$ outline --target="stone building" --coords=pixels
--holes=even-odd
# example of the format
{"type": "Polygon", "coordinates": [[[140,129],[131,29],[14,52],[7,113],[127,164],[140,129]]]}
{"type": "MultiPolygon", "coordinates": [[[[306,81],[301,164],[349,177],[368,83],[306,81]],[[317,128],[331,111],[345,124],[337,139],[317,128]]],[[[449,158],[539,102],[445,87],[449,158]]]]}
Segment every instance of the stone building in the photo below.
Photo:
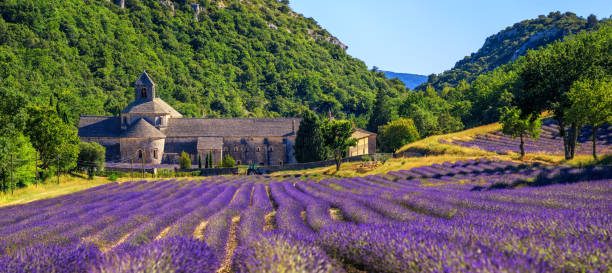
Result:
{"type": "MultiPolygon", "coordinates": [[[[95,141],[106,147],[106,161],[115,161],[154,164],[177,164],[182,151],[190,154],[193,164],[197,162],[198,154],[204,160],[207,154],[212,153],[214,165],[218,165],[224,155],[230,155],[239,164],[278,165],[289,163],[296,163],[293,148],[300,118],[183,118],[182,115],[161,99],[156,97],[156,85],[144,71],[134,84],[135,100],[122,111],[119,117],[103,116],[81,116],[79,124],[79,135],[82,141],[95,141]]],[[[375,134],[360,129],[352,136],[359,139],[359,144],[348,152],[350,156],[373,153],[376,149],[375,134]]]]}
{"type": "Polygon", "coordinates": [[[358,141],[356,146],[349,148],[348,155],[350,157],[354,156],[372,154],[376,153],[376,138],[377,134],[358,128],[357,128],[355,133],[353,133],[352,138],[356,138],[358,141]]]}

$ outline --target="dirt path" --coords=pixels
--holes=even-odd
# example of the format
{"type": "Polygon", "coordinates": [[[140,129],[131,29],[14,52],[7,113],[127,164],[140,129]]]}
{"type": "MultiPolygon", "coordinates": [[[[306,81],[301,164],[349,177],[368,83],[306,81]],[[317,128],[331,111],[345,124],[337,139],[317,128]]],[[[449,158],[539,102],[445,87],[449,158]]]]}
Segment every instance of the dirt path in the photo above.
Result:
{"type": "Polygon", "coordinates": [[[101,248],[102,252],[105,253],[115,248],[122,243],[128,239],[129,237],[134,231],[133,231],[126,234],[117,241],[117,242],[110,246],[105,248],[106,247],[101,248]]]}
{"type": "Polygon", "coordinates": [[[163,229],[160,233],[155,239],[155,240],[159,240],[165,237],[169,231],[171,227],[172,226],[170,226],[166,227],[164,230],[163,229]]]}
{"type": "Polygon", "coordinates": [[[240,220],[240,216],[235,216],[237,217],[232,218],[232,223],[230,228],[230,232],[227,244],[226,245],[226,255],[221,267],[216,273],[228,273],[233,272],[232,265],[232,260],[234,252],[238,245],[238,240],[237,231],[240,220]]]}
{"type": "Polygon", "coordinates": [[[276,226],[275,221],[275,219],[276,211],[272,212],[265,216],[264,232],[268,232],[274,230],[276,226]]]}
{"type": "Polygon", "coordinates": [[[343,216],[340,210],[336,208],[330,208],[329,211],[330,216],[333,220],[338,221],[344,221],[343,216]]]}
{"type": "Polygon", "coordinates": [[[203,221],[198,225],[194,231],[193,236],[195,238],[199,240],[203,240],[204,238],[204,232],[208,224],[208,221],[206,220],[204,221],[203,221]]]}

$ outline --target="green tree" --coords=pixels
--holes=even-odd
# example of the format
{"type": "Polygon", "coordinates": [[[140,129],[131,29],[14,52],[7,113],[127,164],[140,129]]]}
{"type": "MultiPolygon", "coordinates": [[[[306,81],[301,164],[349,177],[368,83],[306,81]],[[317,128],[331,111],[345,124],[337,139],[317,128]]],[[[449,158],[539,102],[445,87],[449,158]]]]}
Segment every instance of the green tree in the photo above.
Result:
{"type": "Polygon", "coordinates": [[[43,169],[55,168],[59,164],[59,171],[66,171],[71,170],[76,167],[77,159],[79,152],[79,139],[77,135],[77,130],[74,126],[64,123],[53,108],[32,106],[28,108],[29,117],[26,123],[26,128],[25,133],[30,139],[34,148],[40,152],[40,167],[43,169]]]}
{"type": "Polygon", "coordinates": [[[542,50],[528,52],[523,58],[524,64],[518,72],[519,85],[518,94],[514,96],[514,102],[522,111],[523,115],[529,114],[538,115],[543,111],[547,110],[552,112],[559,125],[559,133],[563,139],[565,158],[570,159],[574,157],[580,125],[566,117],[567,110],[572,106],[568,93],[576,81],[598,78],[597,73],[612,74],[612,67],[609,60],[610,50],[612,46],[612,26],[604,26],[597,31],[590,33],[582,32],[574,36],[569,36],[563,41],[556,41],[542,50]],[[570,124],[570,131],[566,134],[566,128],[570,124]]]}
{"type": "Polygon", "coordinates": [[[229,155],[225,155],[227,156],[224,156],[221,163],[221,167],[226,168],[232,168],[234,167],[236,163],[234,159],[229,155]]]}
{"type": "Polygon", "coordinates": [[[411,119],[401,118],[380,127],[379,129],[378,140],[381,145],[381,149],[385,152],[394,152],[403,146],[407,144],[415,141],[419,139],[419,134],[414,123],[411,119]]]}
{"type": "Polygon", "coordinates": [[[597,128],[607,122],[612,122],[612,77],[608,76],[602,80],[586,80],[575,82],[568,94],[569,99],[572,104],[566,115],[570,121],[579,124],[587,124],[591,126],[593,131],[592,138],[592,152],[594,159],[597,159],[596,145],[597,133],[597,128]]]}
{"type": "Polygon", "coordinates": [[[225,9],[220,9],[210,1],[198,1],[204,15],[196,24],[192,11],[185,1],[177,1],[175,16],[170,16],[168,8],[157,1],[132,0],[126,3],[128,9],[121,12],[104,1],[61,1],[54,3],[47,1],[0,1],[0,60],[0,87],[12,88],[25,96],[35,105],[48,105],[53,94],[57,94],[52,104],[62,119],[75,122],[79,115],[117,115],[133,98],[132,83],[145,67],[158,85],[158,95],[187,117],[219,117],[268,117],[295,116],[301,108],[313,108],[317,106],[365,119],[371,109],[379,81],[385,82],[388,94],[399,95],[405,88],[392,85],[390,80],[369,71],[363,62],[352,57],[332,42],[333,36],[312,19],[290,12],[290,7],[277,1],[246,1],[233,3],[225,9]],[[39,56],[35,65],[26,61],[32,56],[39,56]]]}
{"type": "Polygon", "coordinates": [[[379,89],[377,93],[376,99],[372,110],[370,114],[370,118],[368,122],[367,129],[372,132],[378,132],[378,127],[386,124],[391,121],[392,117],[392,108],[390,107],[389,98],[385,91],[383,89],[379,89]]]}
{"type": "Polygon", "coordinates": [[[77,168],[82,170],[86,170],[90,179],[93,179],[95,170],[103,170],[105,165],[105,156],[106,152],[105,148],[101,145],[95,142],[81,142],[79,145],[79,151],[77,164],[77,168]]]}
{"type": "Polygon", "coordinates": [[[198,168],[201,169],[202,169],[202,159],[201,154],[198,154],[198,168]]]}
{"type": "Polygon", "coordinates": [[[35,163],[34,159],[35,155],[35,150],[25,136],[20,134],[10,137],[4,136],[0,136],[0,183],[0,190],[4,192],[12,191],[18,187],[22,187],[34,181],[35,175],[35,163]],[[11,169],[12,171],[12,178],[11,175],[11,169]]]}
{"type": "Polygon", "coordinates": [[[296,160],[301,163],[320,161],[328,159],[329,155],[329,151],[325,145],[323,133],[323,128],[324,124],[315,113],[309,110],[303,111],[303,118],[298,129],[294,147],[296,160]]]}
{"type": "Polygon", "coordinates": [[[213,156],[212,152],[213,151],[209,152],[207,166],[208,164],[208,168],[213,168],[213,156]]]}
{"type": "Polygon", "coordinates": [[[183,151],[179,159],[179,164],[181,169],[190,169],[191,167],[191,159],[189,154],[183,151]]]}
{"type": "Polygon", "coordinates": [[[330,150],[333,158],[336,163],[336,171],[339,171],[341,166],[342,160],[349,147],[355,146],[357,143],[357,139],[351,138],[352,134],[356,131],[353,125],[350,121],[344,120],[334,120],[327,122],[323,128],[324,141],[326,145],[330,150]]]}
{"type": "Polygon", "coordinates": [[[515,107],[511,108],[505,107],[502,113],[500,122],[502,123],[502,132],[513,137],[513,138],[520,137],[520,147],[521,159],[525,157],[524,144],[524,136],[530,136],[536,139],[538,138],[541,131],[541,122],[540,118],[531,114],[527,115],[526,117],[522,117],[522,113],[521,110],[515,107]]]}
{"type": "Polygon", "coordinates": [[[15,189],[15,187],[25,185],[33,181],[35,176],[35,152],[28,138],[22,134],[25,127],[27,118],[27,112],[25,108],[27,104],[25,96],[11,89],[0,87],[0,183],[0,190],[4,192],[15,189]],[[10,183],[11,179],[11,166],[12,168],[12,179],[13,183],[10,183]]]}

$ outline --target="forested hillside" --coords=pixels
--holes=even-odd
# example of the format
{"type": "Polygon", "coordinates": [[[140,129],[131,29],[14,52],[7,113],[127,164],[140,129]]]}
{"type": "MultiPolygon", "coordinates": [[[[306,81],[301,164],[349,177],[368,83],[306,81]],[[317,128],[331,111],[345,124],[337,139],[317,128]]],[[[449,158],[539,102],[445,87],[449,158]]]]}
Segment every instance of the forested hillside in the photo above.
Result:
{"type": "Polygon", "coordinates": [[[432,74],[424,84],[417,88],[424,90],[428,84],[440,91],[446,86],[454,87],[462,81],[472,82],[478,75],[490,71],[502,65],[515,60],[531,49],[536,49],[560,39],[568,35],[577,33],[582,30],[590,31],[596,28],[599,22],[593,14],[586,19],[569,12],[562,14],[558,12],[552,12],[547,16],[542,15],[535,19],[525,20],[515,24],[498,33],[487,38],[483,46],[476,52],[457,62],[453,68],[438,75],[432,74]]]}
{"type": "Polygon", "coordinates": [[[229,1],[203,0],[193,1],[125,0],[125,9],[105,0],[9,0],[0,2],[0,87],[6,91],[22,93],[34,104],[48,105],[52,97],[60,103],[58,107],[74,125],[80,114],[110,115],[117,114],[133,99],[132,84],[144,69],[150,74],[158,86],[158,95],[186,116],[271,117],[296,115],[304,108],[314,109],[321,113],[330,110],[338,116],[344,116],[365,124],[378,89],[382,89],[394,97],[399,96],[406,88],[399,82],[387,80],[383,75],[369,71],[364,63],[346,54],[342,44],[313,20],[292,12],[285,1],[267,0],[229,1]],[[191,5],[192,1],[199,3],[199,16],[191,5]]]}

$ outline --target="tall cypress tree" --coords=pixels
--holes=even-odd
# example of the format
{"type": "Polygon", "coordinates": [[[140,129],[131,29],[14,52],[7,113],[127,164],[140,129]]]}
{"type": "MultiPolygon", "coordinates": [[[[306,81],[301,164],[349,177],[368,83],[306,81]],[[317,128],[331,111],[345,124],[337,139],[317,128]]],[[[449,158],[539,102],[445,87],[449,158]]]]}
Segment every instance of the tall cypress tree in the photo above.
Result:
{"type": "Polygon", "coordinates": [[[320,161],[328,159],[329,151],[326,145],[325,147],[322,126],[323,128],[323,123],[314,112],[308,110],[303,113],[303,118],[300,124],[297,134],[294,147],[296,160],[301,163],[308,162],[320,161]]]}
{"type": "Polygon", "coordinates": [[[378,127],[386,124],[392,120],[392,115],[391,108],[389,104],[389,98],[385,91],[381,87],[377,93],[375,103],[371,113],[369,121],[367,127],[368,130],[372,132],[378,132],[378,127]]]}
{"type": "Polygon", "coordinates": [[[213,156],[212,152],[213,151],[209,152],[208,162],[208,166],[209,168],[213,168],[213,156]]]}

